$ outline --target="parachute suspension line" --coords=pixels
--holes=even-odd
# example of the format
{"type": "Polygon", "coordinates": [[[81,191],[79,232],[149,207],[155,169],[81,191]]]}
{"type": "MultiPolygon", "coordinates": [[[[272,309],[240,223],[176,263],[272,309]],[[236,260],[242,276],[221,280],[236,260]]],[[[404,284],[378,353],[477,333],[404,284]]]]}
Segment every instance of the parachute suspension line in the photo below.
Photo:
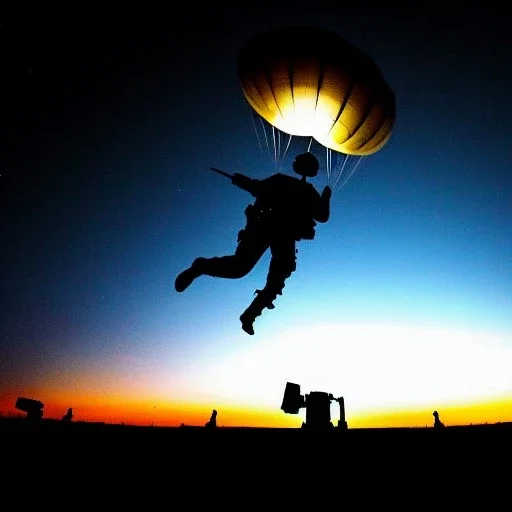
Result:
{"type": "Polygon", "coordinates": [[[274,151],[274,162],[276,167],[277,167],[278,161],[277,147],[276,134],[276,129],[273,125],[272,128],[273,143],[274,151]]]}
{"type": "Polygon", "coordinates": [[[356,171],[360,163],[362,162],[363,158],[362,156],[359,156],[356,161],[352,169],[349,174],[342,183],[340,188],[344,187],[345,185],[356,171]]]}
{"type": "Polygon", "coordinates": [[[270,147],[269,138],[264,120],[261,118],[260,117],[260,122],[264,136],[266,144],[267,151],[268,153],[270,159],[272,155],[271,147],[270,149],[270,147]]]}
{"type": "Polygon", "coordinates": [[[276,128],[275,130],[276,134],[276,156],[275,169],[279,172],[282,166],[281,146],[281,142],[282,134],[280,130],[276,128]]]}
{"type": "Polygon", "coordinates": [[[307,148],[307,152],[310,152],[312,143],[313,142],[313,138],[311,137],[307,148]]]}
{"type": "Polygon", "coordinates": [[[339,188],[340,189],[344,187],[354,173],[361,162],[363,157],[361,156],[359,156],[353,167],[350,171],[348,175],[343,181],[339,188]]]}
{"type": "Polygon", "coordinates": [[[342,157],[340,156],[337,162],[335,168],[336,166],[335,173],[336,177],[333,185],[332,188],[335,189],[343,173],[348,160],[348,155],[344,154],[342,157]]]}
{"type": "Polygon", "coordinates": [[[281,154],[281,147],[282,133],[279,129],[278,132],[278,147],[277,151],[278,159],[278,168],[279,170],[282,166],[282,162],[283,160],[281,154]]]}
{"type": "Polygon", "coordinates": [[[331,181],[331,177],[332,157],[332,151],[328,148],[326,148],[326,165],[327,181],[327,185],[331,186],[330,185],[331,181]]]}
{"type": "Polygon", "coordinates": [[[281,163],[281,165],[284,161],[287,155],[292,139],[292,135],[290,133],[288,136],[288,141],[286,145],[285,149],[282,156],[281,163]]]}
{"type": "MultiPolygon", "coordinates": [[[[257,141],[261,152],[263,153],[263,149],[256,124],[253,113],[251,108],[249,106],[249,111],[251,118],[252,123],[255,131],[257,141]]],[[[265,134],[265,131],[262,132],[265,134]]]]}
{"type": "MultiPolygon", "coordinates": [[[[263,118],[258,116],[259,118],[261,130],[265,142],[266,150],[271,158],[271,150],[265,122],[263,118]]],[[[254,129],[259,148],[261,153],[265,152],[264,151],[262,144],[261,138],[254,116],[252,108],[249,107],[249,111],[254,129]]]]}

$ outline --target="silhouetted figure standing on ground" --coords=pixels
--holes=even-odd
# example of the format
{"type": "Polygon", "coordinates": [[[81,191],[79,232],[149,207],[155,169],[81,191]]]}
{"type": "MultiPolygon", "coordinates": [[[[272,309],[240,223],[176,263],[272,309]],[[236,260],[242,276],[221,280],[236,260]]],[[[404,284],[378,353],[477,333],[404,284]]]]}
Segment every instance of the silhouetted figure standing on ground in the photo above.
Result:
{"type": "Polygon", "coordinates": [[[73,415],[72,408],[68,408],[68,409],[67,413],[63,416],[62,421],[67,422],[71,422],[73,417],[73,415]]]}
{"type": "Polygon", "coordinates": [[[216,423],[217,411],[214,409],[209,420],[205,425],[206,428],[216,428],[217,424],[216,423]]]}
{"type": "Polygon", "coordinates": [[[438,412],[436,411],[433,412],[434,420],[434,428],[443,428],[445,425],[440,421],[438,412]]]}
{"type": "Polygon", "coordinates": [[[199,257],[191,265],[176,278],[175,287],[178,292],[182,292],[197,278],[202,275],[235,279],[244,277],[249,273],[267,250],[271,250],[271,259],[265,287],[261,290],[256,290],[256,297],[240,317],[242,329],[250,335],[254,335],[253,322],[262,312],[264,308],[273,309],[277,295],[281,295],[287,278],[296,270],[296,242],[303,240],[312,240],[315,236],[316,221],[323,223],[329,221],[331,190],[327,185],[321,195],[305,178],[317,176],[319,165],[317,158],[311,153],[298,154],[293,163],[293,169],[302,179],[280,173],[275,174],[263,180],[253,179],[236,172],[231,178],[233,184],[248,192],[256,198],[255,202],[247,207],[245,211],[247,222],[245,228],[238,233],[238,245],[233,255],[209,258],[199,257]]]}

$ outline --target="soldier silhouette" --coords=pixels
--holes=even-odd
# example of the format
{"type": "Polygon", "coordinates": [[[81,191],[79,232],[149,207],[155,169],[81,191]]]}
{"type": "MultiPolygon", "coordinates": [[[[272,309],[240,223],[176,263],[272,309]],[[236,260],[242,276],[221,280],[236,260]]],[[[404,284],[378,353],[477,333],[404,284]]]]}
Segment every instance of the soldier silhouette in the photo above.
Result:
{"type": "Polygon", "coordinates": [[[438,411],[434,411],[433,413],[434,419],[434,428],[442,428],[445,426],[440,420],[438,411]]]}
{"type": "Polygon", "coordinates": [[[62,417],[62,421],[67,422],[71,422],[73,417],[73,413],[72,408],[68,408],[68,410],[66,414],[62,417]]]}
{"type": "Polygon", "coordinates": [[[214,409],[209,420],[205,425],[206,428],[216,428],[217,426],[216,419],[217,415],[217,411],[214,409]]]}
{"type": "Polygon", "coordinates": [[[301,178],[286,175],[279,172],[263,180],[253,179],[239,173],[229,175],[233,184],[249,193],[257,199],[245,209],[246,225],[238,234],[238,245],[233,255],[209,258],[200,257],[194,260],[191,266],[178,275],[175,282],[175,291],[182,292],[197,278],[202,275],[235,279],[244,277],[251,271],[268,248],[271,252],[271,258],[265,286],[262,290],[256,290],[256,297],[240,317],[243,330],[250,335],[254,334],[253,324],[264,308],[273,309],[277,295],[281,295],[287,278],[296,270],[296,242],[303,240],[312,240],[315,236],[315,228],[317,221],[323,223],[328,221],[330,214],[331,187],[326,186],[321,194],[305,178],[317,176],[320,163],[313,154],[308,152],[296,156],[293,163],[293,169],[301,178]]]}

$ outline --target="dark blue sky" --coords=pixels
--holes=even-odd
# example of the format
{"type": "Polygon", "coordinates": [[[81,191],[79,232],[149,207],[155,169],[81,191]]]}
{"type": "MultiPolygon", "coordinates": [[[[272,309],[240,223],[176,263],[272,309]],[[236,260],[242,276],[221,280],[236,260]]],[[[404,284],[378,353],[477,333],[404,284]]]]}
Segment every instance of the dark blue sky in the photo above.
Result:
{"type": "MultiPolygon", "coordinates": [[[[0,354],[1,387],[22,395],[24,382],[47,386],[49,397],[65,366],[92,377],[100,387],[102,371],[119,375],[119,389],[134,376],[120,363],[128,358],[137,368],[143,396],[169,393],[178,386],[183,400],[216,396],[211,383],[198,384],[194,371],[225,364],[224,356],[242,355],[243,346],[267,343],[297,327],[392,324],[491,333],[512,349],[512,190],[510,29],[505,7],[486,8],[429,2],[412,7],[374,6],[322,6],[322,2],[265,5],[249,3],[239,7],[182,7],[175,12],[123,13],[116,17],[93,12],[60,19],[37,13],[4,19],[1,27],[4,92],[2,99],[0,354]],[[317,239],[299,246],[298,267],[272,311],[265,312],[255,325],[257,334],[251,339],[241,330],[238,318],[266,277],[266,256],[250,276],[237,282],[203,278],[180,296],[174,290],[174,277],[196,257],[232,253],[250,196],[209,170],[213,166],[262,178],[275,171],[272,159],[259,149],[249,109],[241,93],[236,73],[236,56],[243,43],[261,30],[290,24],[309,24],[334,30],[373,56],[396,95],[398,120],[391,139],[381,152],[364,160],[350,181],[332,197],[332,220],[317,229],[317,239]],[[179,385],[165,378],[179,374],[179,385]]],[[[291,378],[287,370],[274,371],[277,387],[291,378]]],[[[512,394],[511,376],[497,391],[512,394]]],[[[311,181],[320,189],[325,185],[325,174],[311,181]]],[[[313,388],[324,382],[311,378],[313,388]]],[[[253,378],[259,383],[261,367],[253,378]]]]}

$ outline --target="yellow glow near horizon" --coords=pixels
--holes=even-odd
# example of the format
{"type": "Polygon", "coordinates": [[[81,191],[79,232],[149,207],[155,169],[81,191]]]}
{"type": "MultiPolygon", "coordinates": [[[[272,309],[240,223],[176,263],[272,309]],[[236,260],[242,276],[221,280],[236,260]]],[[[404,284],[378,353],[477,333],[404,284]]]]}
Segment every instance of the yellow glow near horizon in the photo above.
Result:
{"type": "MultiPolygon", "coordinates": [[[[148,384],[140,386],[141,377],[131,369],[113,376],[103,368],[84,367],[81,371],[56,373],[47,381],[24,386],[23,391],[13,389],[0,397],[0,412],[13,414],[15,398],[21,394],[40,399],[45,403],[45,417],[60,419],[69,407],[73,407],[76,420],[145,425],[200,425],[206,423],[213,408],[219,411],[218,424],[226,426],[298,427],[306,414],[303,408],[298,415],[289,415],[280,410],[285,386],[288,381],[300,384],[303,395],[312,391],[323,391],[345,398],[346,418],[351,428],[376,427],[423,426],[432,424],[432,410],[439,410],[443,422],[448,425],[505,421],[512,421],[512,335],[467,330],[394,325],[319,324],[298,326],[275,334],[260,334],[261,338],[245,345],[237,344],[234,352],[205,355],[202,362],[194,358],[194,367],[180,373],[153,369],[147,374],[148,384]]],[[[333,424],[339,419],[338,404],[330,404],[333,424]]]]}
{"type": "Polygon", "coordinates": [[[213,367],[203,368],[197,377],[199,386],[207,390],[211,397],[222,397],[223,401],[265,407],[279,407],[287,380],[301,385],[301,392],[322,391],[345,397],[346,407],[354,414],[366,414],[374,410],[439,407],[443,404],[474,403],[512,396],[512,343],[510,337],[471,331],[385,325],[367,326],[319,325],[288,330],[265,341],[240,350],[236,355],[228,356],[213,367]]]}

